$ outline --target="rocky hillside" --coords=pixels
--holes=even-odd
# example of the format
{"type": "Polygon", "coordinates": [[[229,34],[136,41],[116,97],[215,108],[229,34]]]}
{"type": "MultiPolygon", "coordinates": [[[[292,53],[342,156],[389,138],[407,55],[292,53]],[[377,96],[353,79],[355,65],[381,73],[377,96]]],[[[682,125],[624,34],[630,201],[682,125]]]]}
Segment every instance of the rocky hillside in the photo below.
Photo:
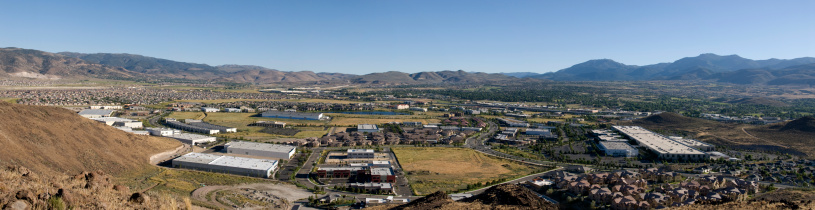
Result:
{"type": "Polygon", "coordinates": [[[403,205],[395,206],[380,206],[369,208],[374,210],[383,209],[409,210],[439,209],[446,210],[483,209],[534,209],[538,210],[555,209],[559,209],[556,205],[546,202],[528,189],[518,185],[510,184],[501,184],[488,189],[483,193],[462,201],[454,201],[444,192],[437,192],[403,205]]]}
{"type": "Polygon", "coordinates": [[[177,200],[169,196],[134,192],[124,186],[112,184],[110,176],[101,171],[93,172],[83,172],[70,176],[62,174],[44,173],[37,173],[20,166],[13,166],[0,169],[0,208],[5,209],[130,209],[193,209],[189,199],[177,200]]]}
{"type": "Polygon", "coordinates": [[[0,101],[0,159],[0,166],[17,165],[23,166],[39,173],[62,173],[73,174],[85,171],[95,171],[99,170],[109,174],[118,174],[128,170],[138,169],[149,166],[149,158],[152,154],[178,147],[180,143],[171,139],[132,135],[107,125],[82,117],[71,111],[63,108],[20,105],[0,101]]]}
{"type": "Polygon", "coordinates": [[[779,129],[781,131],[795,131],[804,132],[815,133],[815,119],[811,116],[807,116],[788,122],[779,129]]]}
{"type": "Polygon", "coordinates": [[[57,54],[34,50],[15,48],[0,48],[0,76],[7,77],[18,77],[48,79],[75,78],[87,77],[102,78],[130,78],[139,75],[124,69],[88,62],[81,59],[73,58],[57,54]]]}

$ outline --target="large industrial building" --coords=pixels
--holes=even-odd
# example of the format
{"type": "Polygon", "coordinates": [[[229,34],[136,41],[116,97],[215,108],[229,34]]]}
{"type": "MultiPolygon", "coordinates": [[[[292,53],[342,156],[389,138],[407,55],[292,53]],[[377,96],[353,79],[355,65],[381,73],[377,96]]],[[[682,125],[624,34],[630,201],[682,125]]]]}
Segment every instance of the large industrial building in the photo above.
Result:
{"type": "Polygon", "coordinates": [[[250,142],[236,141],[234,142],[230,142],[224,145],[225,149],[229,153],[247,155],[259,156],[276,158],[283,159],[290,159],[294,155],[296,151],[296,147],[287,145],[275,144],[260,143],[250,142]]]}
{"type": "Polygon", "coordinates": [[[237,128],[217,125],[212,124],[204,122],[199,121],[197,122],[188,122],[189,125],[195,126],[208,129],[214,129],[219,130],[220,133],[232,133],[237,132],[237,128]]]}
{"type": "Polygon", "coordinates": [[[359,124],[357,128],[357,132],[364,132],[371,133],[378,132],[380,131],[378,127],[376,125],[370,124],[359,124]]]}
{"type": "Polygon", "coordinates": [[[392,183],[396,181],[395,175],[393,173],[390,167],[386,168],[370,168],[370,174],[371,182],[385,182],[392,183]]]}
{"type": "Polygon", "coordinates": [[[680,160],[701,160],[710,159],[709,155],[699,150],[681,143],[659,134],[650,131],[638,126],[613,126],[612,128],[627,137],[633,140],[642,146],[657,154],[659,158],[663,159],[680,160]]]}
{"type": "Polygon", "coordinates": [[[106,124],[112,126],[123,127],[127,127],[132,129],[136,129],[143,128],[143,123],[140,121],[130,119],[115,117],[103,117],[99,118],[89,118],[106,124]]]}
{"type": "Polygon", "coordinates": [[[373,158],[375,157],[375,153],[373,149],[348,149],[347,152],[347,158],[352,159],[352,158],[356,159],[373,158]]]}
{"type": "Polygon", "coordinates": [[[83,117],[89,118],[93,118],[110,117],[111,115],[115,110],[103,109],[87,109],[80,111],[78,114],[83,117]]]}
{"type": "Polygon", "coordinates": [[[505,118],[497,118],[501,124],[505,125],[509,127],[529,127],[529,123],[527,123],[523,121],[505,118]]]}
{"type": "Polygon", "coordinates": [[[176,120],[172,118],[169,118],[165,119],[167,126],[185,131],[192,132],[208,134],[215,134],[220,133],[220,129],[210,128],[201,127],[184,123],[176,120]]]}
{"type": "Polygon", "coordinates": [[[181,131],[176,129],[165,128],[155,127],[149,127],[145,129],[151,134],[149,135],[158,136],[173,136],[171,135],[181,134],[181,131]]]}
{"type": "Polygon", "coordinates": [[[598,148],[603,151],[606,155],[610,156],[621,157],[636,157],[638,154],[638,150],[627,143],[623,142],[614,142],[602,141],[598,143],[598,148]]]}
{"type": "Polygon", "coordinates": [[[202,135],[187,133],[182,133],[178,134],[174,134],[166,137],[174,138],[186,144],[196,145],[204,143],[214,142],[216,141],[216,137],[214,137],[202,135]]]}
{"type": "Polygon", "coordinates": [[[232,174],[267,178],[271,177],[272,173],[278,166],[278,161],[276,160],[257,159],[249,158],[216,155],[199,153],[189,153],[187,154],[172,160],[172,166],[178,168],[185,168],[213,172],[229,173],[232,174]]]}
{"type": "Polygon", "coordinates": [[[715,150],[715,146],[702,142],[692,139],[688,139],[681,137],[674,136],[670,136],[669,138],[680,143],[693,148],[703,151],[711,151],[715,150]]]}
{"type": "Polygon", "coordinates": [[[291,119],[306,120],[320,120],[324,118],[323,113],[306,113],[290,111],[277,111],[271,110],[273,111],[267,111],[262,113],[261,115],[262,117],[277,118],[291,119]]]}

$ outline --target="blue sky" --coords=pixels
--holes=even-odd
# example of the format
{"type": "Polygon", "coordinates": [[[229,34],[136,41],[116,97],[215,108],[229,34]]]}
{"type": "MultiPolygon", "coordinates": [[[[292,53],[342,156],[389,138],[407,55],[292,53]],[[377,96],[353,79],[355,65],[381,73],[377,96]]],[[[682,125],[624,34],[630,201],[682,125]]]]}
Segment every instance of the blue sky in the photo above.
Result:
{"type": "Polygon", "coordinates": [[[69,51],[87,53],[130,53],[187,62],[203,63],[211,65],[232,64],[256,65],[287,71],[338,72],[360,74],[389,71],[418,72],[423,71],[456,70],[487,72],[546,72],[559,70],[587,60],[606,58],[632,65],[643,65],[670,61],[704,53],[735,54],[752,59],[780,58],[785,59],[815,55],[815,1],[480,1],[396,1],[376,0],[366,1],[344,0],[309,1],[38,1],[0,0],[0,47],[17,47],[56,52],[69,51]]]}

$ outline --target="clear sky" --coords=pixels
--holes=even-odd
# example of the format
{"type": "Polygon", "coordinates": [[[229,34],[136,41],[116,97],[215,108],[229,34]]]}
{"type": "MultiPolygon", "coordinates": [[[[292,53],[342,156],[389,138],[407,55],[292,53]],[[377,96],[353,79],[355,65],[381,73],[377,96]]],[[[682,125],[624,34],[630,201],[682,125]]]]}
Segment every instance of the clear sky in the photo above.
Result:
{"type": "Polygon", "coordinates": [[[1,0],[0,5],[0,47],[18,47],[54,52],[69,51],[87,53],[130,53],[181,61],[213,65],[230,64],[256,65],[287,71],[338,72],[360,74],[389,71],[417,72],[424,71],[457,70],[488,72],[544,72],[555,71],[587,60],[606,58],[632,65],[643,65],[671,61],[704,53],[735,54],[752,59],[780,58],[785,59],[815,55],[815,1],[807,0],[793,1],[653,1],[559,1],[446,1],[336,0],[314,1],[181,1],[53,1],[1,0]]]}

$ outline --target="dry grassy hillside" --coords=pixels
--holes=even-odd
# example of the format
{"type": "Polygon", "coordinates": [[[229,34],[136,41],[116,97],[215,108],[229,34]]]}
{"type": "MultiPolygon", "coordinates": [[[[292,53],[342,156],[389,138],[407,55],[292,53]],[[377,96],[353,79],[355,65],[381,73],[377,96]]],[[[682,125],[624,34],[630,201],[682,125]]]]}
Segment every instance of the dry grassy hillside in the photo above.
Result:
{"type": "Polygon", "coordinates": [[[133,135],[95,121],[84,118],[69,110],[55,107],[29,106],[0,102],[0,149],[0,166],[19,165],[40,173],[60,172],[64,174],[75,174],[84,171],[94,171],[101,170],[106,173],[115,175],[128,170],[139,169],[149,165],[149,155],[177,147],[181,143],[168,139],[133,135]]]}
{"type": "Polygon", "coordinates": [[[642,126],[643,127],[658,132],[688,136],[718,145],[741,149],[768,151],[775,151],[804,156],[811,154],[815,154],[815,147],[808,145],[802,145],[797,141],[803,138],[791,139],[781,137],[792,133],[785,130],[775,129],[761,129],[761,136],[754,132],[761,127],[753,125],[730,123],[723,123],[709,120],[687,117],[674,113],[663,113],[621,124],[642,126]]]}

